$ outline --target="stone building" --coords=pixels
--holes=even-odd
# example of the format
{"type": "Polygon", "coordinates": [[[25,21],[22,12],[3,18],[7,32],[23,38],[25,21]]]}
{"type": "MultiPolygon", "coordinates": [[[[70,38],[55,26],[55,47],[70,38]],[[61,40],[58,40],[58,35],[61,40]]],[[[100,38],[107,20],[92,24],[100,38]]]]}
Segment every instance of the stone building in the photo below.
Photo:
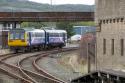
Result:
{"type": "Polygon", "coordinates": [[[95,19],[97,26],[97,35],[96,33],[97,41],[97,68],[100,69],[108,69],[121,70],[125,70],[125,0],[96,0],[96,15],[95,13],[96,19],[95,19]]]}

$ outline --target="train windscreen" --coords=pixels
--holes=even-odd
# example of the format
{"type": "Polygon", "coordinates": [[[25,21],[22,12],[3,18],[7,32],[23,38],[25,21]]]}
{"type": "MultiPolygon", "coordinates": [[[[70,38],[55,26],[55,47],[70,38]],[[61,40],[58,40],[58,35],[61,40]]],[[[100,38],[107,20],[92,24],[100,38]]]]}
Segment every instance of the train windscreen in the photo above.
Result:
{"type": "Polygon", "coordinates": [[[25,36],[24,35],[25,31],[23,30],[10,30],[9,35],[10,35],[9,38],[10,39],[14,40],[19,39],[23,40],[25,36]]]}

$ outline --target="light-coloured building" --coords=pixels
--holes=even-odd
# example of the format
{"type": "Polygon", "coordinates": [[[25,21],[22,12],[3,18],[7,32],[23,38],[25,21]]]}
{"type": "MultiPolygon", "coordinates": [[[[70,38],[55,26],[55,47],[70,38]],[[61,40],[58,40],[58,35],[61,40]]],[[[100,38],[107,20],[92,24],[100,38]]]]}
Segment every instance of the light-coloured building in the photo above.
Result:
{"type": "Polygon", "coordinates": [[[97,68],[100,69],[110,69],[121,70],[125,70],[125,0],[96,0],[96,15],[95,13],[96,19],[95,19],[97,26],[97,35],[96,33],[97,41],[97,68]]]}

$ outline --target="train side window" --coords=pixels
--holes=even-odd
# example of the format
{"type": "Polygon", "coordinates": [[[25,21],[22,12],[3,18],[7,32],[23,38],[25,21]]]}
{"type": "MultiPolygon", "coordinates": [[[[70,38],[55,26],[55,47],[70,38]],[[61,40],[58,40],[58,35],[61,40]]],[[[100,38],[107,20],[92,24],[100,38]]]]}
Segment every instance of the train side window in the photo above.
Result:
{"type": "Polygon", "coordinates": [[[59,36],[60,38],[60,34],[62,33],[56,33],[58,38],[59,36]]]}
{"type": "Polygon", "coordinates": [[[40,33],[35,33],[35,37],[38,37],[38,34],[40,33]]]}
{"type": "Polygon", "coordinates": [[[121,39],[121,56],[125,55],[124,54],[124,39],[121,39]]]}
{"type": "Polygon", "coordinates": [[[41,37],[44,37],[46,35],[43,33],[41,33],[41,37]]]}
{"type": "Polygon", "coordinates": [[[35,33],[31,33],[31,37],[35,37],[35,33]]]}
{"type": "Polygon", "coordinates": [[[38,33],[34,33],[34,37],[38,37],[38,33]]]}
{"type": "Polygon", "coordinates": [[[103,39],[103,54],[106,54],[106,39],[103,39]]]}
{"type": "Polygon", "coordinates": [[[59,37],[63,37],[63,33],[58,33],[59,35],[59,37]]]}

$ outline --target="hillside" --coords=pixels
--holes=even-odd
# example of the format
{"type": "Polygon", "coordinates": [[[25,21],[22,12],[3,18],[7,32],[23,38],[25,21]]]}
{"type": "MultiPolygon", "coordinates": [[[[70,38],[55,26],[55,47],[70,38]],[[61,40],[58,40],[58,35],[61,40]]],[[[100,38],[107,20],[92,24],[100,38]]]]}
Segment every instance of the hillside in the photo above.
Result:
{"type": "Polygon", "coordinates": [[[60,11],[67,12],[75,12],[73,11],[78,12],[83,12],[84,11],[85,12],[94,11],[94,6],[86,5],[79,5],[81,4],[75,5],[68,4],[64,5],[54,5],[52,6],[48,4],[42,4],[33,2],[26,0],[0,0],[0,12],[4,12],[2,11],[7,12],[15,11],[18,12],[20,11],[25,12],[30,12],[28,11],[33,12],[44,12],[53,11],[57,11],[62,12],[60,11]]]}

